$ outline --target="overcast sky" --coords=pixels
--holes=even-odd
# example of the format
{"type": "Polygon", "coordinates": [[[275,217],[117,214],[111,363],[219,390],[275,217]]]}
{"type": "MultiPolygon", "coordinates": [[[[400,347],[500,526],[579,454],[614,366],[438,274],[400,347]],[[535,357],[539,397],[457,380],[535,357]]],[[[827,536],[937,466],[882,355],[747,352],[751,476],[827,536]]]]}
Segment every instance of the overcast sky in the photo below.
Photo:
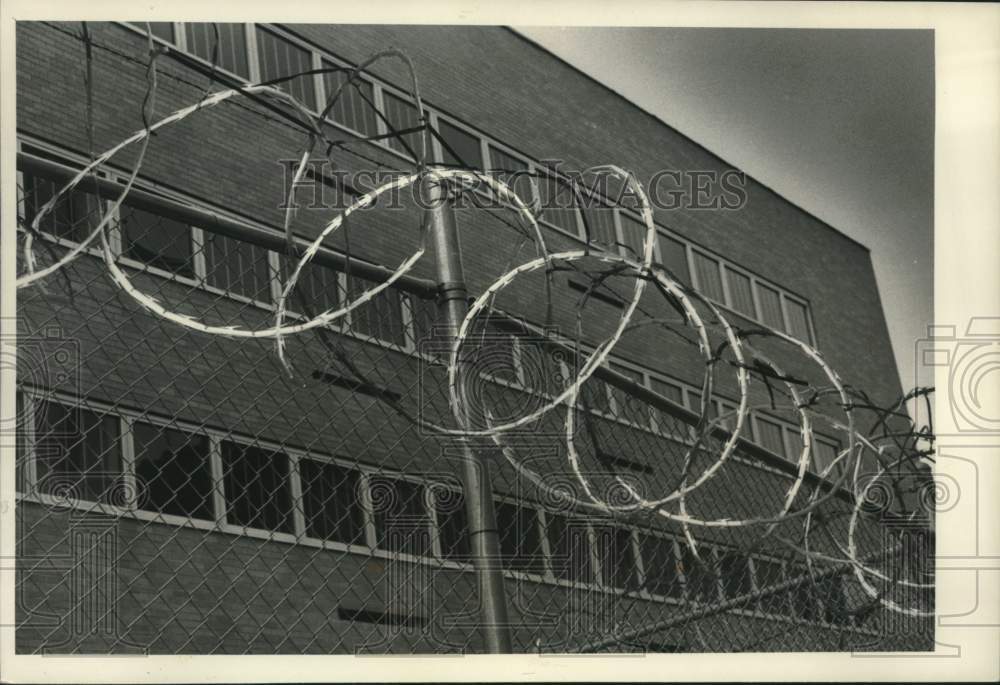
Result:
{"type": "Polygon", "coordinates": [[[915,378],[913,348],[933,318],[934,43],[931,31],[772,29],[566,28],[531,27],[520,32],[665,121],[729,162],[871,249],[877,280],[904,389],[933,382],[931,375],[915,378]]]}

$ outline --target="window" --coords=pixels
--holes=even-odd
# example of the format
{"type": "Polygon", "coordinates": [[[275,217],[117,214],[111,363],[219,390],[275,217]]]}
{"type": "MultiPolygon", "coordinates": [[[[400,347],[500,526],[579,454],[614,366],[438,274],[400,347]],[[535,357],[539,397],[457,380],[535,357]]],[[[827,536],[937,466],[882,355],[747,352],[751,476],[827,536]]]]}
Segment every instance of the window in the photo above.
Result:
{"type": "Polygon", "coordinates": [[[121,218],[123,249],[125,256],[178,275],[194,277],[193,250],[190,225],[127,205],[121,205],[121,218]]]}
{"type": "Polygon", "coordinates": [[[472,333],[468,337],[468,362],[477,370],[495,378],[516,384],[519,380],[517,360],[515,354],[515,336],[495,330],[493,326],[486,330],[472,333]]]}
{"type": "Polygon", "coordinates": [[[639,534],[640,551],[642,556],[644,573],[644,586],[650,593],[658,595],[679,598],[682,591],[682,587],[678,573],[673,540],[649,534],[639,534]]]}
{"type": "MultiPolygon", "coordinates": [[[[655,408],[652,410],[657,432],[662,435],[684,440],[687,436],[687,429],[686,425],[670,413],[655,408]]],[[[684,405],[682,387],[678,385],[650,376],[650,387],[655,392],[680,406],[684,405]]]]}
{"type": "Polygon", "coordinates": [[[767,326],[777,330],[784,331],[784,321],[782,313],[779,293],[775,290],[758,282],[757,283],[757,291],[761,310],[760,315],[761,321],[767,326]]]}
{"type": "Polygon", "coordinates": [[[725,270],[728,283],[731,300],[730,305],[734,310],[750,318],[757,319],[752,292],[752,285],[749,277],[739,272],[732,269],[727,266],[725,270]]]}
{"type": "Polygon", "coordinates": [[[594,581],[591,566],[591,552],[588,528],[585,520],[547,512],[546,519],[547,537],[549,545],[552,571],[556,578],[578,582],[589,583],[594,581]]]}
{"type": "Polygon", "coordinates": [[[659,234],[660,250],[660,258],[663,264],[673,275],[678,280],[683,284],[690,285],[690,275],[685,245],[676,240],[661,233],[659,234]]]}
{"type": "Polygon", "coordinates": [[[206,267],[206,281],[210,286],[260,302],[271,302],[271,272],[269,262],[269,252],[264,248],[223,235],[205,231],[203,235],[206,267]]]}
{"type": "Polygon", "coordinates": [[[589,236],[585,235],[591,244],[596,244],[614,252],[620,251],[616,246],[618,242],[615,225],[614,208],[595,200],[586,200],[583,212],[585,223],[585,231],[589,230],[589,236]]]}
{"type": "MultiPolygon", "coordinates": [[[[328,100],[343,85],[340,95],[330,111],[329,116],[334,121],[365,136],[374,136],[378,133],[374,103],[374,89],[372,83],[356,76],[351,84],[346,84],[350,71],[345,69],[344,71],[324,73],[325,94],[328,100]]],[[[337,67],[325,60],[322,63],[325,68],[337,67]]],[[[318,105],[324,109],[327,105],[327,101],[318,105]]]]}
{"type": "MultiPolygon", "coordinates": [[[[831,464],[836,460],[839,450],[839,446],[820,440],[815,440],[813,444],[813,459],[814,467],[817,473],[822,473],[831,464]]],[[[839,464],[826,476],[832,479],[837,477],[841,470],[842,464],[839,464]]]]}
{"type": "Polygon", "coordinates": [[[132,430],[134,444],[137,497],[138,507],[145,510],[197,519],[214,520],[212,499],[213,483],[209,460],[210,447],[208,437],[136,420],[132,430]]]}
{"type": "Polygon", "coordinates": [[[542,171],[537,178],[537,185],[539,193],[539,199],[542,209],[542,220],[575,236],[580,236],[580,229],[577,222],[576,197],[568,182],[542,171]]]}
{"type": "Polygon", "coordinates": [[[786,456],[781,426],[778,424],[758,416],[756,419],[756,434],[759,445],[777,455],[784,457],[786,456]]]}
{"type": "MultiPolygon", "coordinates": [[[[511,189],[526,205],[530,205],[534,195],[532,183],[532,178],[529,174],[529,166],[527,162],[505,151],[489,145],[490,170],[498,180],[508,185],[511,189]]],[[[542,218],[547,218],[543,212],[542,218]]]]}
{"type": "Polygon", "coordinates": [[[724,294],[718,261],[697,251],[693,251],[694,267],[699,290],[704,296],[721,303],[725,302],[724,294]]]}
{"type": "Polygon", "coordinates": [[[750,569],[747,557],[734,552],[721,554],[719,561],[719,570],[721,577],[724,595],[728,598],[734,598],[751,593],[753,589],[750,569]]]}
{"type": "Polygon", "coordinates": [[[614,526],[597,526],[595,530],[595,542],[601,565],[603,586],[607,587],[630,590],[639,590],[638,572],[633,549],[631,531],[625,528],[614,526]]]}
{"type": "MultiPolygon", "coordinates": [[[[615,400],[615,413],[618,418],[642,424],[643,403],[627,392],[612,386],[608,386],[615,400]]],[[[612,370],[627,377],[640,386],[644,385],[642,373],[631,368],[613,363],[609,365],[612,370]]]]}
{"type": "Polygon", "coordinates": [[[360,497],[358,472],[334,463],[302,458],[299,462],[306,536],[349,544],[365,544],[365,519],[360,497]]]}
{"type": "Polygon", "coordinates": [[[481,147],[479,138],[439,118],[438,123],[442,156],[442,162],[447,165],[453,165],[465,168],[482,169],[483,167],[481,147]]]}
{"type": "Polygon", "coordinates": [[[223,464],[225,493],[227,505],[226,521],[234,525],[290,533],[293,528],[291,500],[289,488],[289,466],[287,456],[280,452],[224,440],[221,444],[221,455],[223,464]]]}
{"type": "MultiPolygon", "coordinates": [[[[258,26],[256,33],[261,75],[261,81],[269,81],[312,70],[312,58],[310,52],[293,44],[288,40],[258,26]]],[[[313,75],[302,75],[275,85],[292,96],[297,100],[312,109],[316,109],[316,99],[313,75]]]]}
{"type": "Polygon", "coordinates": [[[701,560],[696,559],[688,546],[682,547],[682,567],[684,572],[687,600],[702,603],[713,603],[719,601],[719,593],[717,577],[712,567],[713,557],[711,549],[699,544],[699,553],[701,560]]]}
{"type": "Polygon", "coordinates": [[[806,306],[786,296],[784,300],[788,321],[788,333],[796,339],[807,343],[811,342],[807,310],[806,306]]]}
{"type": "Polygon", "coordinates": [[[96,502],[124,504],[115,498],[115,486],[122,474],[120,443],[120,423],[116,416],[98,413],[78,406],[71,406],[49,401],[37,401],[35,407],[35,446],[38,484],[40,492],[96,502]]]}
{"type": "Polygon", "coordinates": [[[786,428],[784,431],[785,447],[785,456],[791,461],[797,464],[801,456],[802,451],[804,448],[804,443],[800,431],[797,429],[786,428]]]}
{"type": "MultiPolygon", "coordinates": [[[[153,36],[160,38],[170,43],[175,43],[174,25],[170,22],[149,22],[150,29],[153,36]]],[[[145,28],[145,24],[139,24],[140,28],[145,28]]]]}
{"type": "MultiPolygon", "coordinates": [[[[784,580],[781,562],[771,560],[755,558],[753,562],[758,590],[762,590],[782,584],[784,580]]],[[[789,614],[788,595],[784,592],[778,593],[758,598],[757,605],[760,611],[767,614],[784,615],[789,614]]]]}
{"type": "Polygon", "coordinates": [[[468,525],[464,500],[464,496],[461,490],[436,485],[433,489],[438,534],[440,547],[443,558],[459,561],[467,561],[471,554],[468,525]]]}
{"type": "Polygon", "coordinates": [[[189,23],[184,24],[188,50],[199,57],[210,62],[214,61],[216,65],[245,79],[249,79],[245,25],[237,23],[189,23]]]}
{"type": "MultiPolygon", "coordinates": [[[[297,281],[288,299],[288,307],[297,311],[305,309],[301,313],[308,315],[317,315],[323,312],[340,308],[342,299],[341,286],[338,271],[313,261],[307,264],[300,273],[297,281]]],[[[282,269],[284,278],[283,287],[293,272],[297,261],[281,254],[282,269]]]]}
{"type": "MultiPolygon", "coordinates": [[[[387,121],[387,133],[398,132],[417,127],[421,125],[417,108],[409,102],[388,92],[383,92],[384,115],[387,121]]],[[[421,150],[421,137],[424,131],[417,131],[400,136],[394,135],[386,139],[387,144],[394,150],[415,158],[421,150]]]]}
{"type": "MultiPolygon", "coordinates": [[[[623,237],[623,243],[622,254],[626,257],[634,260],[641,261],[643,253],[643,245],[647,229],[645,225],[640,221],[623,212],[619,213],[623,237]]],[[[655,255],[655,244],[654,247],[654,262],[656,258],[655,255]]]]}
{"type": "Polygon", "coordinates": [[[581,386],[580,395],[580,403],[578,406],[590,411],[595,411],[606,414],[611,414],[610,391],[610,386],[604,381],[593,375],[581,386]]]}
{"type": "Polygon", "coordinates": [[[425,501],[425,489],[421,484],[401,479],[379,476],[375,476],[370,479],[370,488],[374,511],[378,547],[387,551],[405,553],[420,556],[429,556],[431,548],[429,535],[430,524],[425,501]]]}
{"type": "MultiPolygon", "coordinates": [[[[81,242],[89,235],[101,217],[101,207],[97,196],[84,192],[79,188],[87,186],[85,180],[76,188],[64,194],[52,209],[39,223],[39,229],[60,238],[81,242]]],[[[23,175],[24,193],[24,210],[25,224],[29,227],[44,206],[64,184],[52,181],[26,173],[23,175]]]]}
{"type": "Polygon", "coordinates": [[[534,509],[502,501],[496,501],[497,528],[499,532],[501,551],[505,568],[538,573],[543,573],[543,561],[537,513],[534,509]]]}
{"type": "MultiPolygon", "coordinates": [[[[389,288],[380,293],[372,300],[353,309],[350,315],[351,327],[353,331],[387,342],[399,345],[405,345],[406,337],[402,313],[402,294],[397,290],[389,288]]],[[[362,293],[376,286],[376,283],[351,275],[349,279],[349,288],[352,299],[359,297],[362,293]]]]}

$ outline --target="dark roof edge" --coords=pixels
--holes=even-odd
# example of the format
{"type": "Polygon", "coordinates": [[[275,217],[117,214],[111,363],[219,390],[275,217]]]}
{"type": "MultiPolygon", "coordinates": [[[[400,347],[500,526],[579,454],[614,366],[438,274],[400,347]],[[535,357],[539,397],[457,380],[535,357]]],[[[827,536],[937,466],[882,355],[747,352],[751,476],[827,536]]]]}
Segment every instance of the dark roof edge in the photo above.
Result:
{"type": "Polygon", "coordinates": [[[502,26],[507,30],[522,40],[532,45],[612,94],[663,126],[669,129],[724,164],[743,173],[761,187],[788,204],[817,222],[822,226],[851,242],[869,253],[871,249],[866,245],[855,239],[764,183],[754,176],[726,160],[721,156],[687,135],[659,117],[636,103],[613,88],[597,79],[553,52],[544,46],[521,33],[515,28],[511,26],[502,26]]]}

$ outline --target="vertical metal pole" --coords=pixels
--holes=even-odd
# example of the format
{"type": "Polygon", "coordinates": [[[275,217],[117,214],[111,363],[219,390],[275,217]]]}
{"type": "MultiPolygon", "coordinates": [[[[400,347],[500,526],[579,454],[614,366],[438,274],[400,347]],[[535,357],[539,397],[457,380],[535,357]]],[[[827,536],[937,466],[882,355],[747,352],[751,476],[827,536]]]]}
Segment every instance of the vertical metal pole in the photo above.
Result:
{"type": "MultiPolygon", "coordinates": [[[[461,472],[469,530],[470,549],[475,570],[481,606],[482,631],[488,653],[511,653],[511,645],[498,533],[488,466],[480,461],[467,438],[459,438],[461,445],[461,472]]],[[[440,306],[449,336],[456,336],[468,309],[467,293],[453,209],[447,199],[447,190],[431,173],[423,179],[422,191],[429,208],[432,238],[436,256],[437,276],[441,295],[440,306]]]]}

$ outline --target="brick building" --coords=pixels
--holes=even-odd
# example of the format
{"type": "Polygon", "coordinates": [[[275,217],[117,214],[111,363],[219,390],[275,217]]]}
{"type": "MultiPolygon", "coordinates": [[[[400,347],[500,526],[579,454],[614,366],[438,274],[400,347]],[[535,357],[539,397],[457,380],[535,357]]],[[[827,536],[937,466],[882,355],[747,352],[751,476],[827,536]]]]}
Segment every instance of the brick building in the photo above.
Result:
{"type": "MultiPolygon", "coordinates": [[[[185,329],[141,308],[112,281],[96,240],[76,261],[18,295],[22,357],[18,401],[24,419],[18,459],[20,553],[18,650],[148,650],[154,653],[297,653],[481,651],[477,595],[457,474],[458,445],[417,424],[416,417],[440,423],[450,418],[438,336],[434,255],[421,259],[405,279],[334,325],[286,340],[293,374],[281,367],[271,340],[209,336],[185,329]]],[[[257,25],[152,24],[161,48],[153,121],[225,87],[362,62],[376,50],[397,46],[413,60],[434,136],[430,161],[508,172],[618,164],[645,182],[664,170],[733,173],[725,161],[512,31],[497,27],[257,25]]],[[[258,98],[236,98],[156,132],[132,193],[113,214],[109,247],[137,286],[168,308],[217,325],[269,326],[289,267],[281,228],[289,162],[300,155],[306,131],[288,111],[258,98]]],[[[514,651],[567,651],[615,633],[709,607],[808,573],[804,561],[776,542],[748,549],[738,530],[699,528],[705,565],[692,558],[679,526],[654,517],[599,520],[556,506],[523,481],[488,439],[474,443],[491,467],[514,651]]],[[[868,250],[749,178],[739,209],[656,208],[658,262],[722,309],[734,325],[776,329],[816,346],[844,381],[889,404],[901,391],[868,250]]],[[[17,26],[19,211],[26,224],[93,150],[103,151],[141,128],[148,56],[144,28],[123,23],[92,24],[92,118],[85,89],[85,45],[79,24],[32,22],[17,26]]],[[[616,345],[609,367],[585,386],[590,458],[652,488],[672,482],[702,406],[703,361],[693,346],[643,329],[616,345]],[[629,382],[667,401],[636,399],[629,382]]],[[[903,621],[893,632],[855,611],[866,598],[851,578],[836,576],[625,640],[615,649],[673,651],[928,649],[921,623],[903,621]]],[[[419,126],[403,63],[384,59],[344,92],[325,123],[333,164],[302,190],[324,200],[296,212],[294,230],[300,240],[314,236],[352,196],[336,173],[412,170],[422,134],[387,135],[419,126]]],[[[369,209],[333,237],[300,282],[289,320],[343,304],[401,264],[419,246],[420,209],[404,198],[398,207],[369,209]]],[[[756,408],[727,476],[688,500],[705,517],[761,516],[779,508],[802,446],[794,412],[756,408]]],[[[628,254],[641,234],[640,216],[610,189],[581,207],[555,203],[559,183],[538,182],[545,239],[553,251],[592,246],[628,254]]],[[[33,251],[43,267],[86,236],[128,175],[138,147],[131,146],[55,206],[33,251]]],[[[478,295],[508,268],[529,258],[510,210],[455,209],[469,294],[478,295]]],[[[488,333],[499,343],[486,391],[490,402],[516,408],[543,394],[528,332],[498,325],[488,333]]],[[[598,345],[621,315],[620,294],[633,286],[612,281],[594,294],[583,342],[598,345]]],[[[535,325],[547,320],[540,279],[527,279],[504,293],[503,309],[535,325]]],[[[340,72],[299,76],[280,85],[316,112],[346,77],[340,72]]],[[[589,288],[577,276],[557,274],[553,324],[572,332],[576,300],[589,288]]],[[[806,491],[845,444],[835,427],[819,422],[806,491]]],[[[759,342],[789,375],[823,385],[820,369],[783,345],[759,342]]],[[[552,413],[524,449],[562,454],[561,417],[552,413]]],[[[712,415],[733,411],[739,395],[731,372],[722,371],[713,389],[712,415]]],[[[647,292],[644,310],[668,312],[666,300],[647,292]]],[[[864,544],[883,542],[883,530],[870,527],[864,544]]],[[[848,499],[833,497],[830,510],[850,512],[848,499]]],[[[826,532],[811,543],[835,555],[826,532]]],[[[842,419],[832,405],[817,410],[842,419]]]]}

